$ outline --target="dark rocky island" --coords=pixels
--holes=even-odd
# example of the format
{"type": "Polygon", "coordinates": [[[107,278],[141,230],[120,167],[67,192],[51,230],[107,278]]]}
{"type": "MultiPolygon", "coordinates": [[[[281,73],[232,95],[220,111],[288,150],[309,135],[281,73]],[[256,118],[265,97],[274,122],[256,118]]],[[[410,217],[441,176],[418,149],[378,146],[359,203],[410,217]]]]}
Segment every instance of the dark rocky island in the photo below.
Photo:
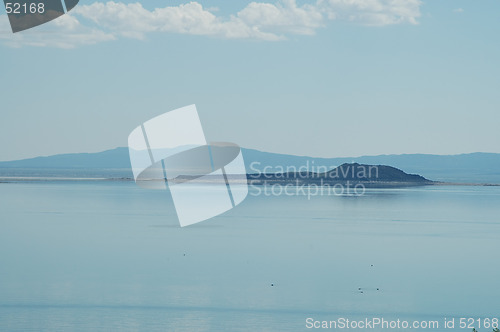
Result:
{"type": "Polygon", "coordinates": [[[259,185],[274,184],[280,184],[285,185],[289,184],[296,185],[305,185],[312,184],[319,185],[352,184],[362,184],[366,187],[395,187],[412,186],[431,185],[437,183],[419,175],[413,174],[408,174],[401,170],[394,167],[383,165],[371,165],[355,163],[345,163],[329,171],[321,172],[299,171],[301,170],[278,173],[270,173],[247,174],[249,184],[259,185]]]}

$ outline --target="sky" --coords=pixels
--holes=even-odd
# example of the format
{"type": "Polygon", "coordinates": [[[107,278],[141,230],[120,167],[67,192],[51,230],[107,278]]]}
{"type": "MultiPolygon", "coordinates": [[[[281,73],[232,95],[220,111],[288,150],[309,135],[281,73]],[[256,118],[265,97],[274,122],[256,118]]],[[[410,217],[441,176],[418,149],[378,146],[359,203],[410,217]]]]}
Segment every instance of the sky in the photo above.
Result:
{"type": "Polygon", "coordinates": [[[266,0],[259,2],[232,0],[95,2],[83,0],[70,13],[39,27],[13,34],[3,7],[0,11],[0,160],[11,160],[63,153],[96,152],[127,145],[128,134],[140,124],[162,113],[195,103],[208,141],[225,141],[264,151],[321,157],[345,157],[367,155],[414,153],[453,154],[476,152],[500,152],[500,1],[428,0],[316,0],[312,1],[266,0]]]}

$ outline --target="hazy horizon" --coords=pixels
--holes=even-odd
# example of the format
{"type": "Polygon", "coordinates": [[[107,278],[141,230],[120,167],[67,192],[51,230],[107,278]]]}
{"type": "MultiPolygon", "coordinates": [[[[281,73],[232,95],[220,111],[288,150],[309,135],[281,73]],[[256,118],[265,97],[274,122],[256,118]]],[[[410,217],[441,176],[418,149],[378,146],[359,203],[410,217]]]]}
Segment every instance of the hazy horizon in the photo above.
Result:
{"type": "MultiPolygon", "coordinates": [[[[394,153],[385,153],[369,155],[364,155],[332,156],[329,157],[309,155],[292,154],[262,150],[254,148],[244,147],[243,145],[242,149],[253,150],[259,151],[259,152],[275,154],[286,155],[298,157],[306,157],[326,159],[347,158],[373,157],[384,156],[391,156],[414,155],[444,156],[454,156],[476,154],[500,154],[500,152],[490,152],[480,151],[468,152],[452,154],[443,154],[421,153],[402,153],[398,154],[394,153]]],[[[19,159],[5,160],[0,159],[0,163],[5,162],[18,161],[43,157],[49,157],[62,155],[79,154],[95,154],[99,153],[113,150],[118,149],[129,149],[125,146],[118,146],[116,147],[110,148],[102,150],[85,152],[64,152],[55,154],[45,155],[37,155],[29,157],[19,159]]]]}

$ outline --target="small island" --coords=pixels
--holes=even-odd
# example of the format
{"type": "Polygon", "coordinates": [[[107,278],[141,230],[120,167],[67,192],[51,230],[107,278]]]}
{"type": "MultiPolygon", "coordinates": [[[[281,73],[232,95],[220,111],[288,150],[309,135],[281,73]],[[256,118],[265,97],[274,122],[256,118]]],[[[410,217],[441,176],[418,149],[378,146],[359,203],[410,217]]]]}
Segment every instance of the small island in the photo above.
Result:
{"type": "Polygon", "coordinates": [[[420,175],[407,173],[394,167],[385,165],[371,165],[355,163],[345,163],[333,169],[325,172],[294,171],[279,173],[269,173],[247,174],[248,184],[258,185],[275,184],[288,185],[286,184],[303,185],[326,185],[331,186],[337,184],[362,184],[366,187],[376,188],[418,186],[438,184],[438,182],[429,180],[420,175]]]}

